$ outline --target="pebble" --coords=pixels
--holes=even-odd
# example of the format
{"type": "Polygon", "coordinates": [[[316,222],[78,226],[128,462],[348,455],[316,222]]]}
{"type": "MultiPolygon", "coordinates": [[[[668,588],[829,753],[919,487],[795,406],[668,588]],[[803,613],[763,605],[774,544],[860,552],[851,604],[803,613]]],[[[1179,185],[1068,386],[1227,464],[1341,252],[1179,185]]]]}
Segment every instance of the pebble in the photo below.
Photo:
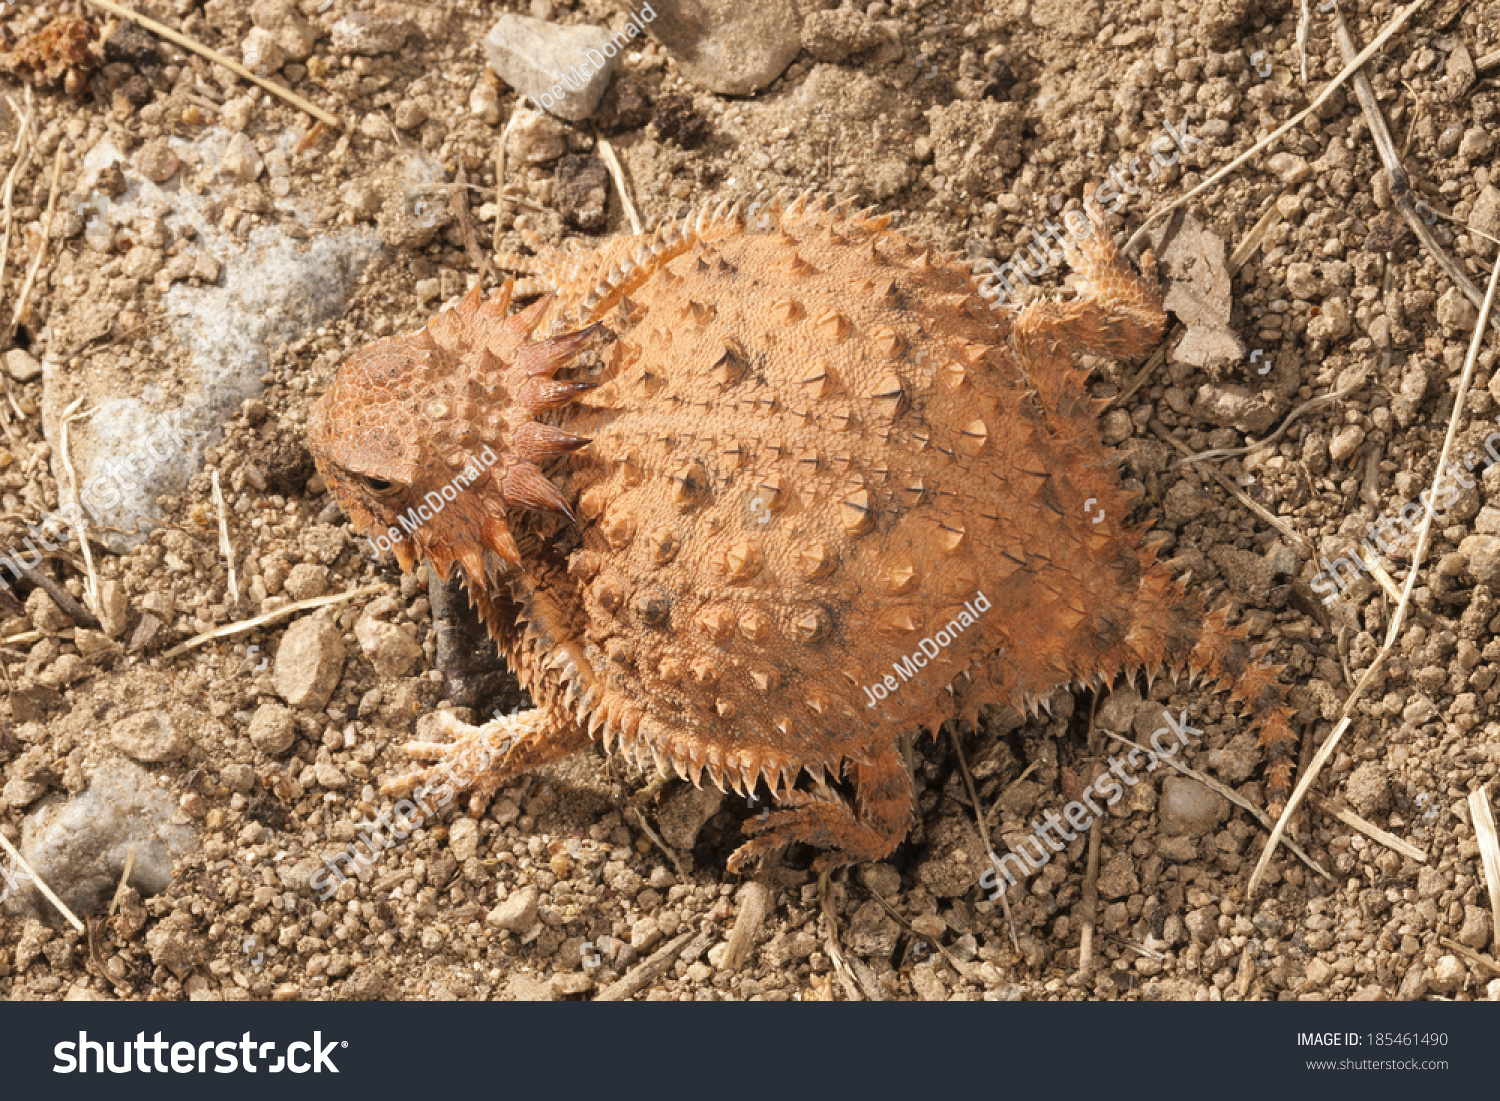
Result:
{"type": "Polygon", "coordinates": [[[111,733],[111,743],[132,759],[146,763],[160,763],[177,759],[186,753],[190,747],[188,739],[177,731],[169,714],[163,710],[155,709],[132,715],[114,727],[111,733]]]}
{"type": "Polygon", "coordinates": [[[1347,425],[1336,433],[1328,445],[1329,455],[1333,461],[1342,463],[1357,453],[1365,438],[1364,430],[1360,426],[1354,425],[1347,425]]]}
{"type": "Polygon", "coordinates": [[[135,156],[136,169],[144,178],[159,184],[169,180],[177,171],[180,165],[180,159],[168,144],[165,138],[155,138],[144,144],[135,156]]]}
{"type": "Polygon", "coordinates": [[[643,955],[649,952],[660,942],[663,934],[658,922],[654,918],[644,917],[634,922],[631,928],[630,946],[636,952],[643,955]]]}
{"type": "Polygon", "coordinates": [[[1468,978],[1467,968],[1455,955],[1447,954],[1438,959],[1432,970],[1429,987],[1439,993],[1450,994],[1460,990],[1468,978]]]}
{"type": "Polygon", "coordinates": [[[1168,836],[1201,836],[1218,826],[1228,814],[1228,804],[1226,800],[1197,781],[1187,777],[1169,776],[1164,779],[1159,807],[1159,831],[1168,836]]]}
{"type": "MultiPolygon", "coordinates": [[[[129,882],[142,896],[156,895],[171,884],[173,862],[197,848],[197,835],[192,827],[172,822],[178,810],[175,799],[156,785],[144,768],[120,759],[106,760],[93,771],[87,791],[63,800],[49,801],[24,819],[19,850],[36,872],[80,917],[103,910],[109,903],[121,879],[128,853],[134,850],[134,862],[129,882]]],[[[14,893],[5,907],[19,913],[33,912],[51,924],[61,921],[55,910],[28,883],[22,891],[14,893]]]]}
{"type": "Polygon", "coordinates": [[[37,588],[29,595],[25,603],[25,609],[34,629],[44,636],[55,637],[62,631],[74,626],[72,621],[43,589],[37,588]]]}
{"type": "Polygon", "coordinates": [[[355,12],[338,20],[331,29],[331,43],[334,52],[370,56],[393,53],[399,50],[416,30],[413,24],[402,18],[376,16],[366,12],[355,12]]]}
{"type": "Polygon", "coordinates": [[[506,151],[508,159],[529,164],[542,164],[558,159],[567,151],[566,131],[559,123],[539,111],[519,110],[511,130],[506,151]]]}
{"type": "Polygon", "coordinates": [[[345,656],[343,638],[337,626],[329,620],[317,617],[307,617],[297,621],[286,631],[277,650],[273,682],[276,691],[290,706],[310,710],[320,710],[326,706],[341,675],[345,656]]]}
{"type": "Polygon", "coordinates": [[[474,819],[467,817],[460,817],[454,821],[449,831],[449,849],[455,859],[461,864],[474,857],[478,851],[479,837],[478,823],[474,819]]]}
{"type": "MultiPolygon", "coordinates": [[[[1500,238],[1500,191],[1494,184],[1490,184],[1480,191],[1470,214],[1467,225],[1468,229],[1477,233],[1483,232],[1493,238],[1500,238]]],[[[1494,246],[1479,238],[1475,241],[1476,249],[1484,256],[1490,255],[1494,246]]]]}
{"type": "Polygon", "coordinates": [[[1450,287],[1438,300],[1436,308],[1436,317],[1440,325],[1450,332],[1471,332],[1477,321],[1477,309],[1467,296],[1456,287],[1450,287]]]}
{"type": "Polygon", "coordinates": [[[286,57],[272,32],[260,27],[253,27],[241,43],[242,60],[245,67],[256,74],[263,77],[272,75],[285,63],[286,57]]]}
{"type": "Polygon", "coordinates": [[[472,116],[489,125],[497,125],[501,119],[499,91],[489,80],[481,79],[472,88],[469,98],[469,109],[472,116]]]}
{"type": "Polygon", "coordinates": [[[658,827],[666,843],[679,853],[689,853],[696,843],[697,836],[702,827],[720,808],[726,797],[716,789],[699,789],[683,784],[666,796],[658,818],[658,827]]]}
{"type": "Polygon", "coordinates": [[[5,369],[12,379],[19,382],[29,382],[39,377],[42,372],[42,366],[29,352],[20,348],[12,348],[4,353],[5,369]]]}
{"type": "Polygon", "coordinates": [[[290,749],[296,737],[297,727],[294,712],[279,704],[267,703],[261,705],[254,714],[249,725],[249,736],[253,744],[262,752],[272,756],[276,756],[290,749]]]}
{"type": "Polygon", "coordinates": [[[587,232],[598,232],[606,227],[608,201],[610,193],[610,177],[602,160],[587,154],[571,154],[562,158],[557,165],[553,203],[569,224],[587,232]]]}
{"type": "Polygon", "coordinates": [[[219,166],[221,174],[243,182],[249,182],[258,178],[264,170],[263,161],[252,140],[243,133],[236,133],[227,144],[219,166]]]}
{"type": "Polygon", "coordinates": [[[539,890],[534,886],[528,885],[513,892],[486,915],[486,923],[494,927],[520,934],[527,932],[538,921],[539,890]]]}
{"type": "Polygon", "coordinates": [[[371,659],[377,673],[383,677],[403,677],[423,655],[423,650],[406,628],[364,615],[355,623],[355,634],[363,652],[371,659]]]}
{"type": "Polygon", "coordinates": [[[1492,586],[1500,582],[1500,537],[1489,535],[1472,535],[1463,539],[1457,551],[1468,561],[1468,573],[1477,582],[1492,586]]]}
{"type": "Polygon", "coordinates": [[[502,14],[484,39],[484,48],[491,67],[499,77],[534,104],[555,115],[575,122],[592,117],[620,62],[620,47],[609,30],[589,25],[565,26],[514,14],[502,14]]]}
{"type": "Polygon", "coordinates": [[[1276,421],[1277,407],[1272,396],[1237,385],[1206,383],[1199,387],[1194,399],[1193,412],[1195,419],[1222,426],[1232,426],[1238,431],[1261,435],[1276,421]]]}
{"type": "Polygon", "coordinates": [[[1296,262],[1288,265],[1287,272],[1287,289],[1292,296],[1300,300],[1312,299],[1317,293],[1318,284],[1312,264],[1304,262],[1296,262]]]}
{"type": "Polygon", "coordinates": [[[316,563],[299,563],[290,570],[283,584],[284,592],[294,600],[300,601],[315,598],[324,594],[328,588],[329,571],[327,566],[316,563]]]}
{"type": "Polygon", "coordinates": [[[1344,786],[1345,797],[1356,812],[1368,818],[1382,813],[1390,807],[1391,799],[1389,774],[1384,762],[1366,761],[1355,768],[1344,786]]]}
{"type": "Polygon", "coordinates": [[[734,0],[653,0],[641,8],[643,28],[671,52],[683,76],[691,83],[721,95],[747,95],[767,86],[784,72],[802,48],[801,19],[793,0],[761,0],[753,5],[734,0]]]}
{"type": "Polygon", "coordinates": [[[263,29],[273,35],[276,46],[291,60],[304,61],[313,54],[319,35],[319,29],[303,16],[292,0],[255,0],[251,7],[251,18],[256,27],[263,29]]]}

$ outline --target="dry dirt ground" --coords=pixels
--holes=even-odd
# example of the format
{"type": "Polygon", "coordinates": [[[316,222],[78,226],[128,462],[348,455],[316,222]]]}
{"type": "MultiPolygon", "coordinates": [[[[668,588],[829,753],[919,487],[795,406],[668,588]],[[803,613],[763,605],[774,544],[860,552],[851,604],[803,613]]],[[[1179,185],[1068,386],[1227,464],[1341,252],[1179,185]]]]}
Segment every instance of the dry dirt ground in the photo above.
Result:
{"type": "MultiPolygon", "coordinates": [[[[1161,768],[1138,782],[1101,822],[1095,876],[1081,835],[999,906],[976,883],[986,864],[956,746],[961,747],[1000,853],[1093,774],[1106,731],[1148,736],[1166,705],[1201,729],[1181,759],[1258,807],[1264,800],[1255,739],[1221,694],[1161,680],[1104,697],[1057,691],[1049,718],[1002,713],[911,750],[920,822],[887,862],[837,874],[823,892],[800,848],[758,884],[729,877],[724,864],[754,806],[638,774],[593,752],[516,784],[476,819],[455,802],[324,900],[308,879],[392,799],[377,794],[423,714],[443,700],[426,582],[367,552],[314,474],[302,443],[308,410],[345,354],[376,336],[419,325],[478,275],[443,190],[434,232],[406,232],[413,191],[388,166],[420,151],[446,182],[465,169],[477,243],[523,254],[537,241],[598,241],[629,226],[612,184],[599,221],[591,157],[606,137],[644,220],[704,201],[810,188],[883,204],[907,232],[944,250],[1003,259],[1173,124],[1203,140],[1126,202],[1112,228],[1123,235],[1294,115],[1342,66],[1326,15],[1313,18],[1304,85],[1297,57],[1297,5],[1286,0],[990,0],[889,0],[858,7],[806,0],[801,55],[759,95],[735,99],[694,88],[658,43],[637,44],[597,124],[534,123],[511,145],[504,210],[495,203],[496,147],[518,97],[489,73],[481,41],[503,6],[446,0],[380,9],[412,25],[402,47],[364,57],[334,51],[328,30],[366,0],[301,0],[318,43],[277,78],[354,125],[297,150],[309,117],[175,46],[121,48],[109,63],[40,88],[0,75],[0,169],[9,173],[22,117],[31,111],[35,154],[14,181],[0,323],[8,325],[42,241],[54,164],[60,172],[54,228],[8,348],[51,363],[45,382],[16,357],[1,415],[0,548],[15,547],[68,490],[55,432],[43,440],[44,386],[85,395],[91,377],[186,388],[188,355],[160,319],[164,286],[214,282],[218,258],[172,267],[195,243],[154,221],[89,227],[83,159],[105,137],[125,154],[124,173],[162,171],[161,140],[217,125],[247,135],[269,167],[210,211],[221,249],[277,224],[301,240],[367,227],[386,247],[336,316],[269,349],[262,391],[222,417],[222,436],[135,548],[92,547],[106,622],[88,632],[26,582],[0,617],[8,707],[0,704],[0,833],[19,843],[25,817],[76,795],[127,755],[142,761],[190,838],[164,891],[96,890],[81,934],[46,906],[0,912],[0,996],[12,999],[470,999],[595,997],[668,945],[675,951],[632,996],[655,999],[1196,999],[1495,998],[1490,906],[1468,796],[1495,779],[1500,758],[1499,472],[1474,478],[1440,519],[1399,640],[1290,831],[1323,876],[1282,850],[1253,900],[1245,888],[1268,831],[1248,813],[1161,768]],[[288,708],[277,652],[292,624],[320,616],[319,653],[343,649],[325,703],[288,708]],[[166,656],[199,633],[306,600],[371,585],[378,591],[166,656]],[[239,599],[230,592],[211,480],[221,480],[239,599]],[[1402,851],[1348,823],[1350,814],[1406,843],[1402,851]],[[1091,968],[1080,973],[1081,941],[1093,915],[1091,968]],[[281,211],[280,199],[305,203],[303,222],[281,211]]],[[[1194,366],[1170,357],[1100,422],[1168,559],[1270,645],[1298,708],[1304,767],[1382,643],[1396,601],[1367,574],[1327,607],[1312,590],[1321,557],[1350,552],[1376,517],[1396,513],[1432,481],[1476,313],[1398,216],[1352,85],[1187,209],[1233,252],[1269,210],[1280,215],[1233,277],[1229,328],[1261,355],[1194,366]],[[1309,399],[1341,390],[1258,454],[1176,467],[1177,451],[1243,446],[1309,399]],[[1259,517],[1227,487],[1280,518],[1290,535],[1259,517]]],[[[1500,2],[1433,0],[1368,66],[1373,89],[1437,240],[1482,289],[1495,254],[1500,64],[1480,65],[1500,44],[1500,2]]],[[[139,9],[236,58],[251,24],[249,0],[147,0],[139,9]]],[[[1483,351],[1460,420],[1456,454],[1482,454],[1500,399],[1493,349],[1483,351]]],[[[66,12],[115,34],[106,14],[71,1],[0,8],[8,42],[66,12]]],[[[537,1],[521,11],[567,24],[620,25],[622,13],[599,0],[537,1]]],[[[76,541],[48,555],[43,571],[82,601],[87,567],[76,541]]],[[[1344,4],[1356,44],[1368,43],[1399,9],[1385,0],[1344,4]]],[[[1118,397],[1143,364],[1098,363],[1095,396],[1118,397]]],[[[1379,560],[1399,588],[1410,564],[1411,541],[1379,560]]],[[[1056,294],[1065,282],[1058,264],[1038,282],[1056,294]]]]}

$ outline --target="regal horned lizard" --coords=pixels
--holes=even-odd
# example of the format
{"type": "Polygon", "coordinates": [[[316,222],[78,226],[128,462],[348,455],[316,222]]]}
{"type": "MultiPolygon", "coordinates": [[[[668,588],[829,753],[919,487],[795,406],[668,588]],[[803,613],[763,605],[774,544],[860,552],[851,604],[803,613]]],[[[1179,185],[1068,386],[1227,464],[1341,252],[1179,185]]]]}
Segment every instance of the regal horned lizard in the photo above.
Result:
{"type": "MultiPolygon", "coordinates": [[[[1075,354],[1138,355],[1158,342],[1165,320],[1156,292],[1118,257],[1094,206],[1095,233],[1069,259],[1085,279],[1075,301],[1035,301],[1014,317],[989,310],[969,273],[889,228],[889,219],[803,199],[773,205],[771,232],[749,232],[738,207],[725,207],[587,252],[543,254],[538,270],[557,293],[511,315],[511,284],[485,302],[477,290],[419,331],[376,341],[344,363],[308,422],[312,454],[358,530],[385,532],[404,570],[423,558],[444,578],[457,563],[471,598],[536,707],[476,728],[443,717],[453,742],[407,745],[417,760],[485,763],[463,778],[480,806],[500,784],[598,740],[641,764],[747,794],[762,779],[779,802],[731,859],[732,870],[793,840],[824,848],[819,867],[881,859],[903,839],[914,811],[898,738],[1006,702],[1030,709],[1056,685],[1109,683],[1120,672],[1199,670],[1229,688],[1257,724],[1269,761],[1269,797],[1279,804],[1288,792],[1293,739],[1280,683],[1238,631],[1173,579],[1125,518],[1133,506],[1097,436],[1098,405],[1087,396],[1075,354]],[[600,354],[591,374],[569,363],[588,347],[600,354]],[[409,513],[436,492],[449,503],[409,513]]],[[[386,786],[396,794],[435,774],[430,767],[386,786]]]]}

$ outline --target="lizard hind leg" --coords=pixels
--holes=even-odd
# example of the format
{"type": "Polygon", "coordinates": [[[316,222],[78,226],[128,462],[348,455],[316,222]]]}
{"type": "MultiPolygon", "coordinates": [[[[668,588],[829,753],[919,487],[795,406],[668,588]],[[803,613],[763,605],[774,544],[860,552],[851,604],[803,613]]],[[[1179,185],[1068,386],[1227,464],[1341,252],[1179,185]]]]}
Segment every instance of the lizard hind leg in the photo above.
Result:
{"type": "Polygon", "coordinates": [[[452,736],[451,742],[421,741],[407,743],[402,749],[411,759],[433,763],[385,781],[380,788],[384,794],[405,795],[417,789],[438,797],[437,806],[445,806],[455,793],[469,792],[470,811],[481,814],[494,792],[522,774],[573,755],[591,743],[587,734],[578,724],[556,712],[533,708],[477,726],[464,723],[445,710],[434,713],[433,722],[438,732],[452,736]]]}
{"type": "Polygon", "coordinates": [[[870,762],[848,765],[855,787],[854,806],[826,786],[810,792],[793,791],[782,797],[779,808],[762,819],[750,819],[744,825],[745,832],[753,836],[729,858],[728,869],[736,874],[745,870],[752,862],[796,841],[826,850],[814,863],[814,871],[879,860],[889,854],[903,839],[912,821],[913,803],[909,778],[901,756],[894,743],[875,751],[870,762]]]}

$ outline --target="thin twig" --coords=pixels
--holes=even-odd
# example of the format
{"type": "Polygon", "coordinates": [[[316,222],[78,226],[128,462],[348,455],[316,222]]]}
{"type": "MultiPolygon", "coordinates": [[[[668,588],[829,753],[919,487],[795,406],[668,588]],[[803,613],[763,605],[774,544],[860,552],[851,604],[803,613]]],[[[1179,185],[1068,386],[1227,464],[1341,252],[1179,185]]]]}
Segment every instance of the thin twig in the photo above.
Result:
{"type": "Polygon", "coordinates": [[[79,541],[85,565],[85,602],[96,617],[99,612],[99,592],[100,584],[87,534],[88,519],[81,505],[76,474],[71,459],[69,445],[69,427],[72,421],[86,419],[95,411],[80,414],[75,412],[85,398],[79,397],[68,406],[61,417],[59,448],[61,462],[67,477],[70,499],[81,526],[78,532],[79,541]]]}
{"type": "Polygon", "coordinates": [[[1439,938],[1440,943],[1464,956],[1472,962],[1480,965],[1490,970],[1494,975],[1500,975],[1500,965],[1491,956],[1477,952],[1445,936],[1439,938]]]}
{"type": "MultiPolygon", "coordinates": [[[[1369,130],[1390,182],[1392,198],[1406,222],[1428,253],[1454,284],[1477,306],[1482,300],[1482,294],[1463,270],[1441,246],[1416,208],[1409,176],[1402,164],[1368,78],[1362,71],[1354,73],[1353,85],[1369,130]]],[[[1347,62],[1355,55],[1354,43],[1341,12],[1335,7],[1333,17],[1335,39],[1344,58],[1347,62]]],[[[1491,321],[1500,331],[1500,315],[1493,315],[1491,321]]]]}
{"type": "Polygon", "coordinates": [[[110,0],[86,0],[91,4],[128,21],[132,21],[164,38],[224,67],[241,77],[254,83],[336,129],[344,129],[344,123],[341,119],[273,81],[260,77],[240,63],[149,17],[128,10],[110,0]]]}
{"type": "Polygon", "coordinates": [[[218,468],[211,468],[211,489],[217,515],[220,550],[225,559],[228,573],[228,592],[230,607],[236,607],[239,603],[239,594],[235,562],[235,555],[228,529],[225,503],[220,484],[218,468]]]}
{"type": "Polygon", "coordinates": [[[1500,936],[1496,936],[1493,931],[1500,927],[1500,840],[1497,836],[1496,826],[1488,794],[1488,784],[1469,794],[1469,806],[1474,829],[1479,846],[1492,913],[1492,942],[1500,946],[1500,936]]]}
{"type": "MultiPolygon", "coordinates": [[[[1264,811],[1250,803],[1237,793],[1213,778],[1182,763],[1174,757],[1157,757],[1177,771],[1201,784],[1250,814],[1269,831],[1276,825],[1264,811]]],[[[1288,841],[1287,845],[1309,868],[1324,878],[1331,880],[1331,876],[1320,864],[1292,842],[1288,841]]],[[[1121,735],[1109,732],[1111,739],[1149,754],[1150,750],[1121,735]]]]}
{"type": "Polygon", "coordinates": [[[28,271],[18,296],[14,312],[6,333],[7,344],[13,341],[37,275],[46,255],[59,187],[64,154],[63,144],[59,143],[55,156],[48,201],[42,223],[41,235],[36,254],[28,271]]]}
{"type": "Polygon", "coordinates": [[[1398,639],[1428,549],[1430,531],[1443,478],[1447,475],[1448,464],[1464,409],[1500,279],[1500,257],[1497,258],[1480,311],[1454,400],[1453,409],[1424,511],[1422,524],[1404,588],[1391,620],[1384,644],[1344,704],[1338,723],[1320,748],[1307,772],[1302,775],[1267,844],[1258,861],[1247,888],[1247,898],[1254,896],[1293,811],[1306,795],[1312,783],[1351,724],[1354,708],[1368,686],[1378,674],[1398,639]]]}
{"type": "Polygon", "coordinates": [[[35,586],[44,590],[62,612],[68,616],[77,626],[96,631],[101,629],[99,621],[95,615],[76,601],[64,587],[37,567],[29,567],[17,560],[14,564],[19,571],[20,576],[35,586]]]}
{"type": "Polygon", "coordinates": [[[1136,231],[1127,244],[1125,251],[1132,251],[1142,239],[1147,227],[1216,185],[1261,151],[1276,142],[1326,102],[1338,88],[1372,56],[1425,4],[1428,0],[1412,0],[1365,49],[1322,89],[1309,105],[1281,126],[1200,184],[1148,217],[1136,231]]]}
{"type": "Polygon", "coordinates": [[[388,585],[373,585],[299,601],[249,619],[225,625],[194,637],[164,652],[161,656],[168,660],[215,639],[230,637],[250,631],[285,618],[297,612],[346,601],[388,590],[388,585]]]}
{"type": "Polygon", "coordinates": [[[676,852],[651,826],[640,809],[633,806],[626,806],[626,811],[634,815],[637,824],[649,838],[670,860],[680,880],[686,880],[690,877],[680,857],[676,852]]]}
{"type": "MultiPolygon", "coordinates": [[[[1307,556],[1316,555],[1316,550],[1310,541],[1294,529],[1285,521],[1252,499],[1230,480],[1215,468],[1205,467],[1205,471],[1217,481],[1251,511],[1301,547],[1307,556]]],[[[1157,436],[1185,454],[1190,454],[1189,449],[1180,441],[1159,430],[1157,436]]]]}
{"type": "Polygon", "coordinates": [[[518,100],[497,141],[495,160],[496,215],[494,228],[492,234],[492,251],[500,253],[503,233],[502,226],[506,209],[505,181],[507,170],[507,155],[506,148],[509,137],[520,120],[525,109],[525,99],[518,100]]]}
{"type": "Polygon", "coordinates": [[[85,926],[40,877],[36,873],[7,838],[0,831],[0,844],[28,878],[35,883],[38,889],[79,932],[85,932],[85,926]]]}
{"type": "Polygon", "coordinates": [[[135,848],[132,846],[127,849],[127,853],[123,871],[107,912],[107,917],[113,917],[118,907],[135,865],[135,848]]]}
{"type": "Polygon", "coordinates": [[[1329,814],[1380,844],[1418,863],[1426,863],[1428,857],[1423,851],[1367,821],[1349,808],[1332,800],[1315,796],[1308,797],[1313,806],[1329,814]]]}
{"type": "Polygon", "coordinates": [[[635,235],[642,234],[642,224],[630,196],[621,166],[611,145],[605,138],[597,137],[596,142],[601,156],[612,177],[620,197],[624,211],[635,235]]]}
{"type": "Polygon", "coordinates": [[[599,993],[593,1001],[624,1001],[652,983],[669,969],[684,952],[690,941],[697,937],[706,944],[713,938],[711,931],[706,929],[695,934],[691,931],[680,934],[657,951],[632,971],[599,993]]]}

